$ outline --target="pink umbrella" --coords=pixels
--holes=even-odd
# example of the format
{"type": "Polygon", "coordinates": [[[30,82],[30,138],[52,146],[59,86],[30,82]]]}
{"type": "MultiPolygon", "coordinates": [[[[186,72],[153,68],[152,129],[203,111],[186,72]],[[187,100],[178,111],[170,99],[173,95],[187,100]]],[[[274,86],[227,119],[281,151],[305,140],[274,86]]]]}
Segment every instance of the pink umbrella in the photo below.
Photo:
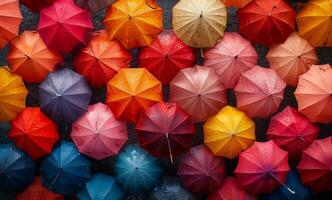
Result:
{"type": "Polygon", "coordinates": [[[73,125],[71,136],[73,140],[80,152],[98,160],[117,154],[128,138],[126,124],[117,120],[111,110],[105,105],[101,103],[97,103],[97,104],[89,106],[87,113],[77,120],[73,125]]]}

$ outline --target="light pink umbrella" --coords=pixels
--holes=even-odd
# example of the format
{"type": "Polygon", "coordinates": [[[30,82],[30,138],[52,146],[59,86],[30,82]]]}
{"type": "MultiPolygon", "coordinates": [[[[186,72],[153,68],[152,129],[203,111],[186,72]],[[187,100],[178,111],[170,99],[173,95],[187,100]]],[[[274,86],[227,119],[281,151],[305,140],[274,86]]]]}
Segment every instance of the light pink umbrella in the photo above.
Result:
{"type": "Polygon", "coordinates": [[[117,120],[111,110],[105,105],[101,103],[90,105],[87,112],[73,124],[71,135],[74,142],[81,153],[89,156],[98,160],[117,154],[128,138],[126,124],[117,120]]]}

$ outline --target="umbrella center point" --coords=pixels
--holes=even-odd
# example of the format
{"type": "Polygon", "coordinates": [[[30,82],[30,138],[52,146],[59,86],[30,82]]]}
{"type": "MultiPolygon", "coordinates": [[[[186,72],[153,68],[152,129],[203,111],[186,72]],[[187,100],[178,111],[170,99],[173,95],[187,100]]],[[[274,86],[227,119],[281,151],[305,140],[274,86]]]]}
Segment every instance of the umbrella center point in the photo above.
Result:
{"type": "Polygon", "coordinates": [[[200,16],[201,19],[203,16],[203,11],[201,11],[200,16]]]}
{"type": "Polygon", "coordinates": [[[236,54],[235,59],[238,59],[238,55],[237,56],[236,54]]]}

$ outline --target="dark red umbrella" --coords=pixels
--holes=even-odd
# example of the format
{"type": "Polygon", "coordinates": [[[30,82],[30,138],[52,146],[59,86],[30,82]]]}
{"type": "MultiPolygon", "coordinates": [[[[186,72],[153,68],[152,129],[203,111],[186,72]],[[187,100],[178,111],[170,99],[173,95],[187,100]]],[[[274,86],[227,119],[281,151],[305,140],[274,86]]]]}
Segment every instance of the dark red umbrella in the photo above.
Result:
{"type": "Polygon", "coordinates": [[[52,3],[56,0],[20,0],[20,2],[24,4],[26,6],[32,11],[35,12],[39,12],[42,8],[47,7],[52,5],[52,3]]]}

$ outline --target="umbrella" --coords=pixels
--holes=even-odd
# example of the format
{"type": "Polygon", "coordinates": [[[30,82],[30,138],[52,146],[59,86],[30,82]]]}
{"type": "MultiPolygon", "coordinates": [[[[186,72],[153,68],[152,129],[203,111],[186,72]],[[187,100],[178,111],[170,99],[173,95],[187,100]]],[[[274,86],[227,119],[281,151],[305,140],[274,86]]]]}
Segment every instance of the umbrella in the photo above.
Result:
{"type": "Polygon", "coordinates": [[[5,47],[6,44],[17,36],[19,31],[19,27],[22,21],[22,16],[19,7],[19,1],[17,0],[1,0],[0,5],[0,49],[4,47],[5,47]]]}
{"type": "Polygon", "coordinates": [[[248,148],[252,145],[255,140],[255,124],[244,112],[240,111],[235,108],[228,106],[226,106],[216,115],[212,117],[207,120],[203,127],[204,131],[204,143],[210,148],[214,155],[221,156],[231,159],[236,157],[244,150],[248,148]]]}
{"type": "Polygon", "coordinates": [[[70,122],[74,121],[86,112],[88,107],[91,96],[91,91],[85,79],[80,75],[67,68],[49,74],[46,79],[39,87],[40,102],[41,108],[47,115],[57,122],[61,121],[70,122]]]}
{"type": "Polygon", "coordinates": [[[88,31],[92,30],[93,26],[90,15],[88,11],[82,9],[74,4],[73,0],[56,0],[52,6],[45,8],[41,10],[39,20],[38,31],[46,44],[49,48],[55,51],[66,53],[70,53],[78,44],[85,44],[86,35],[88,31]]]}
{"type": "Polygon", "coordinates": [[[107,84],[107,97],[106,101],[107,105],[111,108],[114,114],[118,119],[135,123],[138,119],[141,113],[148,109],[152,105],[162,100],[162,90],[161,83],[150,73],[146,69],[142,68],[131,68],[127,69],[121,69],[118,74],[113,77],[107,84]]]}
{"type": "Polygon", "coordinates": [[[155,38],[162,30],[162,8],[157,5],[156,3],[152,4],[145,0],[118,0],[111,5],[108,9],[104,22],[106,29],[109,31],[111,40],[116,38],[120,43],[128,49],[141,47],[145,46],[149,46],[155,38]]]}
{"type": "Polygon", "coordinates": [[[299,160],[301,156],[303,150],[309,146],[317,137],[319,133],[319,128],[310,122],[307,118],[302,115],[294,108],[288,106],[281,112],[272,117],[267,134],[268,138],[274,141],[278,146],[287,151],[291,159],[299,160]]]}
{"type": "Polygon", "coordinates": [[[279,43],[283,43],[291,33],[293,33],[295,29],[295,17],[296,13],[290,5],[286,1],[282,0],[253,0],[244,7],[239,9],[237,13],[239,26],[239,32],[246,37],[250,41],[268,46],[279,43]]]}
{"type": "Polygon", "coordinates": [[[327,138],[316,140],[306,149],[303,151],[302,155],[301,160],[297,168],[301,176],[302,182],[303,184],[308,186],[316,192],[330,191],[332,187],[332,153],[331,149],[332,141],[332,137],[327,137],[327,138]]]}
{"type": "Polygon", "coordinates": [[[290,169],[288,163],[288,156],[287,152],[281,149],[272,141],[266,142],[256,142],[248,149],[240,154],[238,164],[234,172],[236,174],[238,183],[239,183],[240,187],[245,189],[249,192],[256,195],[264,193],[270,193],[281,184],[282,185],[290,191],[288,192],[294,193],[294,191],[287,187],[284,183],[287,175],[290,169]]]}
{"type": "Polygon", "coordinates": [[[87,112],[73,124],[72,128],[71,137],[76,145],[78,149],[81,153],[89,156],[98,160],[111,156],[118,154],[118,153],[121,148],[126,142],[128,138],[126,124],[117,120],[110,109],[104,104],[99,103],[89,106],[89,107],[87,112]]]}
{"type": "Polygon", "coordinates": [[[147,69],[159,80],[165,85],[169,83],[181,69],[194,66],[196,61],[195,53],[193,49],[187,46],[170,30],[167,30],[158,35],[158,36],[150,46],[145,48],[140,52],[139,57],[139,65],[147,69]]]}
{"type": "Polygon", "coordinates": [[[313,122],[317,122],[328,123],[332,122],[332,77],[332,70],[331,66],[327,64],[328,65],[313,65],[308,72],[300,76],[299,81],[298,87],[296,88],[295,95],[298,103],[299,111],[306,116],[313,122]]]}
{"type": "Polygon", "coordinates": [[[173,8],[173,28],[176,35],[186,44],[192,47],[197,48],[201,48],[210,47],[214,46],[218,39],[222,37],[226,28],[227,18],[227,11],[225,6],[221,0],[180,0],[173,8]]]}
{"type": "Polygon", "coordinates": [[[178,155],[183,153],[189,149],[194,139],[196,134],[194,125],[191,120],[190,116],[174,103],[157,103],[145,111],[140,117],[137,123],[135,128],[137,133],[138,139],[140,146],[148,151],[153,155],[159,157],[169,157],[173,164],[173,158],[178,155]]]}
{"type": "Polygon", "coordinates": [[[258,56],[254,48],[250,42],[242,37],[241,35],[235,32],[226,32],[223,38],[212,48],[205,51],[204,56],[204,66],[210,67],[214,69],[221,78],[221,80],[227,89],[234,88],[239,80],[242,73],[250,69],[256,65],[258,58],[258,56]]]}
{"type": "Polygon", "coordinates": [[[309,70],[310,66],[318,63],[319,61],[316,54],[315,48],[312,47],[308,41],[302,38],[295,32],[290,35],[284,43],[271,46],[270,50],[266,56],[270,64],[270,65],[287,84],[296,87],[298,83],[299,76],[309,70]]]}
{"type": "Polygon", "coordinates": [[[32,183],[34,178],[35,166],[31,158],[19,150],[12,144],[0,144],[0,173],[1,171],[0,178],[0,190],[4,192],[19,192],[23,191],[26,187],[32,183]]]}
{"type": "Polygon", "coordinates": [[[10,141],[8,137],[8,134],[11,128],[11,126],[10,122],[0,122],[0,143],[9,143],[10,141]]]}
{"type": "Polygon", "coordinates": [[[170,84],[170,101],[177,103],[181,107],[189,114],[191,115],[194,122],[201,122],[207,120],[211,116],[215,114],[223,107],[227,104],[227,91],[222,83],[220,78],[215,71],[211,68],[199,66],[195,66],[194,68],[190,68],[182,69],[175,77],[170,84]]]}
{"type": "Polygon", "coordinates": [[[92,12],[96,13],[97,12],[101,10],[106,8],[116,1],[117,0],[75,0],[76,4],[83,8],[86,8],[92,12]]]}
{"type": "Polygon", "coordinates": [[[237,105],[238,109],[246,112],[248,116],[252,117],[256,117],[265,118],[276,112],[283,98],[284,91],[286,86],[285,82],[281,79],[273,69],[260,67],[261,66],[256,66],[251,69],[243,73],[239,81],[234,90],[237,100],[237,105]]]}
{"type": "Polygon", "coordinates": [[[21,112],[15,119],[11,121],[11,129],[8,136],[19,148],[25,152],[34,159],[38,159],[41,157],[51,153],[53,146],[59,138],[57,130],[57,125],[52,121],[38,108],[30,108],[28,107],[21,112]]]}
{"type": "Polygon", "coordinates": [[[243,7],[247,4],[253,0],[222,0],[226,7],[235,7],[239,8],[243,7]]]}
{"type": "Polygon", "coordinates": [[[126,190],[133,193],[137,193],[147,191],[158,185],[158,184],[163,173],[163,170],[159,164],[158,160],[157,160],[144,150],[140,148],[135,144],[131,144],[121,151],[118,157],[114,166],[114,171],[116,179],[122,186],[126,190]]]}
{"type": "Polygon", "coordinates": [[[299,12],[296,18],[297,23],[299,31],[299,35],[310,42],[313,46],[318,47],[325,46],[332,47],[332,38],[331,29],[332,17],[331,19],[332,11],[332,7],[331,0],[311,0],[305,4],[304,8],[299,12]]]}
{"type": "Polygon", "coordinates": [[[92,199],[99,200],[118,200],[124,197],[125,195],[124,193],[114,178],[105,174],[99,173],[98,173],[92,177],[85,185],[83,189],[75,196],[77,196],[79,200],[94,200],[92,199]]]}
{"type": "Polygon", "coordinates": [[[40,171],[43,186],[46,187],[53,192],[61,194],[73,194],[81,190],[84,185],[90,178],[91,164],[89,160],[79,152],[73,143],[68,141],[62,141],[53,151],[51,154],[44,158],[41,164],[40,171]]]}
{"type": "Polygon", "coordinates": [[[21,76],[12,73],[12,71],[6,67],[1,67],[0,70],[0,97],[1,95],[0,102],[0,121],[9,121],[15,118],[18,113],[22,111],[25,107],[25,100],[28,93],[27,89],[26,89],[23,81],[22,80],[21,76]]]}
{"type": "Polygon", "coordinates": [[[60,54],[54,52],[48,49],[46,45],[43,41],[38,32],[24,31],[18,38],[14,39],[11,43],[10,50],[7,56],[7,60],[13,71],[14,72],[22,76],[23,80],[30,83],[38,83],[43,81],[46,77],[48,73],[54,71],[57,64],[63,60],[60,54]]]}
{"type": "Polygon", "coordinates": [[[204,193],[206,194],[211,193],[218,189],[224,179],[226,167],[223,159],[214,156],[208,148],[203,145],[199,145],[190,149],[186,154],[184,154],[180,161],[179,166],[177,173],[181,180],[183,186],[193,192],[197,194],[204,193]]]}
{"type": "Polygon", "coordinates": [[[31,11],[35,12],[39,12],[42,8],[51,6],[55,0],[21,0],[19,1],[31,10],[31,11]]]}

